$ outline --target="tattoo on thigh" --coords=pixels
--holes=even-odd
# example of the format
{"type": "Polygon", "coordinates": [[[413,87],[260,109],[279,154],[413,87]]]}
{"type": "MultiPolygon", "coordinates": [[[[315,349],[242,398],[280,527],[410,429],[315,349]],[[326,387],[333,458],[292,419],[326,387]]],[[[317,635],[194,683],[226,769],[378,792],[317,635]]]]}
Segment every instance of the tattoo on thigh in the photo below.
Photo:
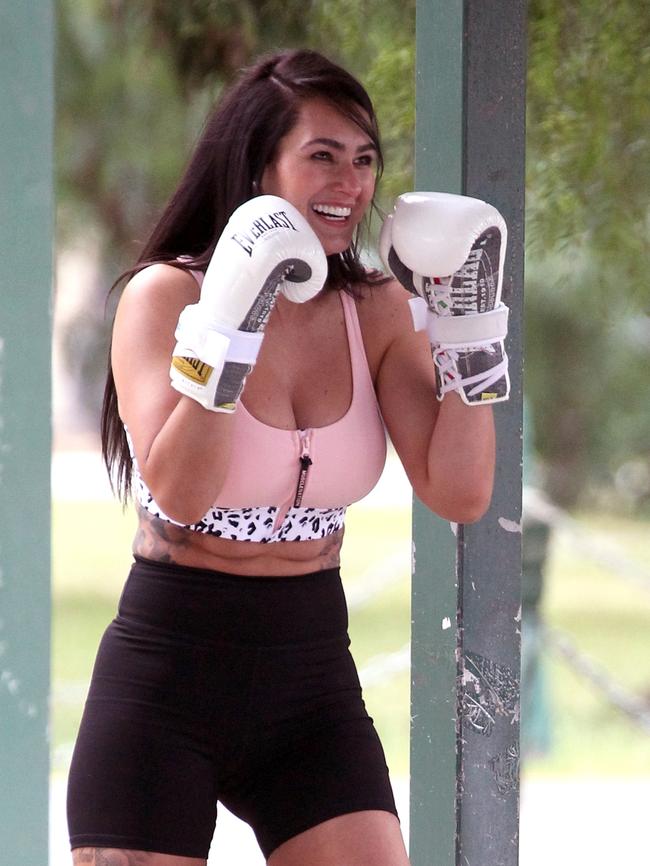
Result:
{"type": "Polygon", "coordinates": [[[85,864],[89,866],[145,866],[152,863],[156,855],[148,852],[131,850],[96,848],[82,848],[73,850],[73,862],[74,866],[85,864]]]}

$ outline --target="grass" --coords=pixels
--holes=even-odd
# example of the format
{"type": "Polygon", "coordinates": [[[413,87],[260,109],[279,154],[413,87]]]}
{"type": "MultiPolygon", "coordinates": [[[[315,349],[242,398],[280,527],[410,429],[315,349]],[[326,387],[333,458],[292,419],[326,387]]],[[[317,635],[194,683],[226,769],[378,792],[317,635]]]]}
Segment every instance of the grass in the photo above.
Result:
{"type": "MultiPolygon", "coordinates": [[[[54,619],[53,632],[53,740],[55,768],[65,769],[81,713],[85,691],[100,635],[112,617],[129,565],[134,518],[111,502],[55,502],[53,512],[54,619]]],[[[625,688],[650,698],[650,594],[629,582],[613,576],[582,552],[575,552],[568,538],[559,534],[554,540],[547,566],[543,612],[548,623],[566,632],[625,688]]],[[[526,772],[537,775],[650,775],[650,737],[612,707],[601,696],[552,653],[544,657],[551,750],[548,754],[526,762],[526,772]]],[[[410,515],[406,509],[372,510],[354,507],[349,513],[342,566],[346,587],[350,594],[385,573],[395,573],[397,579],[365,606],[351,608],[350,623],[353,653],[361,670],[373,656],[398,650],[408,641],[410,625],[410,515]]],[[[408,773],[409,674],[405,671],[365,690],[366,702],[380,732],[392,772],[399,777],[408,773]]],[[[650,561],[650,535],[647,522],[619,516],[587,514],[579,516],[580,524],[599,536],[605,534],[639,563],[650,561]]]]}

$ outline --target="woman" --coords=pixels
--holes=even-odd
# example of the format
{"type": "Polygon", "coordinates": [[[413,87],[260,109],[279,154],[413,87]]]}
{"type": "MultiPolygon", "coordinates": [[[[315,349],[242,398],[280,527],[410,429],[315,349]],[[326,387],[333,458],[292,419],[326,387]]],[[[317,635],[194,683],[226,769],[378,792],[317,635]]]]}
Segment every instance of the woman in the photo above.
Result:
{"type": "Polygon", "coordinates": [[[385,457],[384,423],[418,496],[439,515],[457,522],[476,521],[488,506],[492,488],[494,437],[490,406],[469,407],[455,392],[436,402],[433,364],[427,335],[415,332],[403,287],[360,264],[356,236],[371,207],[382,162],[375,115],[365,91],[350,75],[315,52],[296,51],[265,58],[245,73],[210,118],[184,177],[133,271],[117,308],[103,420],[104,454],[124,494],[133,482],[140,525],[133,546],[135,560],[118,611],[101,644],[69,778],[69,820],[74,863],[151,866],[205,865],[219,801],[251,824],[270,866],[401,866],[408,863],[381,746],[365,709],[348,647],[346,610],[338,572],[345,506],[366,494],[378,479],[385,457]],[[285,279],[277,278],[270,293],[255,257],[266,242],[274,255],[283,231],[297,246],[279,253],[285,279]],[[267,304],[254,327],[232,319],[243,292],[267,304]],[[226,398],[222,393],[227,372],[237,379],[226,398]],[[227,346],[218,362],[205,345],[227,346]],[[244,356],[231,351],[244,332],[244,356]]]}

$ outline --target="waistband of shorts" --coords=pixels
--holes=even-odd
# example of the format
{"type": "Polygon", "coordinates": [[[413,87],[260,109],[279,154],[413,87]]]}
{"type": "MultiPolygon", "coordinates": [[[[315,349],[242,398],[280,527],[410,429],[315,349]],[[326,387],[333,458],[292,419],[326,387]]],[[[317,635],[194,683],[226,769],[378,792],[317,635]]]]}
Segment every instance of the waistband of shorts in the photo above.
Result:
{"type": "Polygon", "coordinates": [[[118,605],[119,614],[123,619],[208,641],[261,645],[274,645],[347,639],[348,615],[339,569],[333,568],[296,576],[242,576],[220,571],[154,561],[136,555],[118,605]]]}

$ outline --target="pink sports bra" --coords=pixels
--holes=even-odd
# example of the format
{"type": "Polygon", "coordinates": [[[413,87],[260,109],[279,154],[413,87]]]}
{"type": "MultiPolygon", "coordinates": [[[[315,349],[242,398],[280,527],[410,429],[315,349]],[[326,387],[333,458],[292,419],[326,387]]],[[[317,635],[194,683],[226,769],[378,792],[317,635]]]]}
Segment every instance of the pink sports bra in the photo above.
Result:
{"type": "MultiPolygon", "coordinates": [[[[230,466],[216,504],[196,524],[184,525],[187,529],[234,540],[267,542],[320,539],[342,528],[347,505],[364,497],[379,480],[386,459],[386,436],[365,354],[355,302],[347,293],[339,292],[344,312],[352,369],[352,399],[347,411],[340,419],[330,425],[303,430],[288,430],[272,427],[256,419],[241,401],[235,414],[235,432],[230,466]]],[[[141,478],[132,447],[133,481],[137,499],[146,510],[158,518],[181,525],[164,515],[141,478]]]]}

